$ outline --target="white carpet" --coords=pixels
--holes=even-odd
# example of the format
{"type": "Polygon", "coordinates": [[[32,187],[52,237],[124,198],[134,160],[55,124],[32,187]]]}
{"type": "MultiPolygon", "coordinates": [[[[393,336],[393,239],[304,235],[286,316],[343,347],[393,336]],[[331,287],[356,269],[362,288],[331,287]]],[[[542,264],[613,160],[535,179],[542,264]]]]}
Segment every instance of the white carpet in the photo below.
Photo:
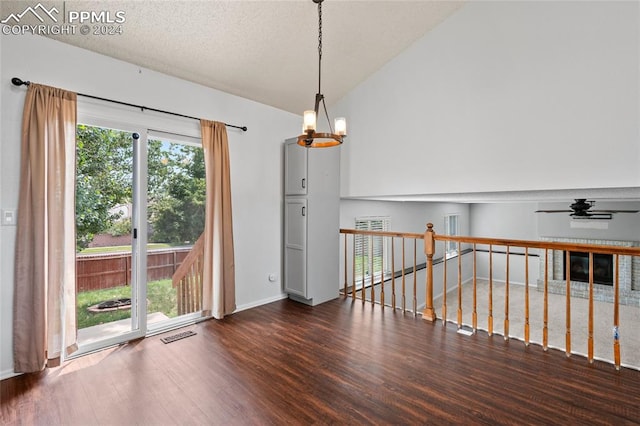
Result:
{"type": "MultiPolygon", "coordinates": [[[[621,365],[640,370],[640,307],[636,306],[620,305],[619,314],[619,339],[621,351],[621,365]]],[[[613,363],[613,303],[594,302],[594,358],[613,363]]],[[[571,297],[571,350],[573,354],[586,356],[588,351],[588,299],[571,297]]],[[[565,350],[566,328],[566,295],[548,294],[548,343],[549,347],[565,350]]],[[[521,285],[511,284],[509,294],[509,337],[524,340],[524,323],[525,287],[521,285]]],[[[530,328],[530,343],[542,345],[543,309],[543,293],[531,286],[529,292],[530,314],[529,322],[530,328]]],[[[493,282],[493,333],[504,335],[505,303],[505,284],[493,282]]],[[[488,317],[488,280],[477,280],[477,307],[478,329],[487,331],[488,317]]],[[[463,324],[471,327],[472,321],[473,286],[471,282],[463,285],[463,324]]],[[[447,293],[447,319],[452,322],[457,322],[457,287],[447,293]]],[[[442,297],[433,301],[439,319],[442,315],[442,297]]]]}

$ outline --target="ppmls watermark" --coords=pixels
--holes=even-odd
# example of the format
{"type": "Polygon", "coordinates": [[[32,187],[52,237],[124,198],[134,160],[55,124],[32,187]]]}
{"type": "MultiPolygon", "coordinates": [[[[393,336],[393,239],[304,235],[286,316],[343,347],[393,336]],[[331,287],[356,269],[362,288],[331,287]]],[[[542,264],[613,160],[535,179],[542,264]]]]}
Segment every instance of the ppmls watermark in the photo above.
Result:
{"type": "Polygon", "coordinates": [[[92,11],[84,10],[66,10],[66,2],[62,2],[62,12],[55,6],[48,8],[39,2],[34,6],[29,6],[19,13],[11,13],[0,21],[2,25],[2,35],[22,35],[26,34],[45,35],[92,35],[99,36],[123,34],[123,25],[126,21],[126,13],[122,10],[96,10],[92,11]],[[23,23],[30,18],[32,22],[34,18],[41,23],[35,25],[23,23]]]}

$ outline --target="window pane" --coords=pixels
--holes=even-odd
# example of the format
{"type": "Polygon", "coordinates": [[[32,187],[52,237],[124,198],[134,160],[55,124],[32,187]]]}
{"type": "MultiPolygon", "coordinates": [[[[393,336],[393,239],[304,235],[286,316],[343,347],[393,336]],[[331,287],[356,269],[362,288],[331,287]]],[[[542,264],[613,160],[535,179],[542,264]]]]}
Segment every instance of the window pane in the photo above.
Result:
{"type": "MultiPolygon", "coordinates": [[[[383,271],[387,272],[389,269],[387,239],[380,236],[362,235],[356,235],[354,240],[355,248],[355,269],[356,281],[364,279],[366,280],[380,276],[383,271]]],[[[355,229],[359,230],[378,231],[387,231],[389,224],[389,218],[360,218],[355,220],[355,229]]]]}
{"type": "Polygon", "coordinates": [[[201,311],[202,280],[198,279],[201,269],[191,269],[183,276],[176,277],[176,273],[184,273],[178,268],[184,261],[192,259],[195,254],[190,255],[196,242],[203,233],[204,227],[206,188],[203,148],[158,138],[148,140],[147,220],[149,248],[147,254],[147,264],[148,324],[155,324],[178,316],[201,311]]]}

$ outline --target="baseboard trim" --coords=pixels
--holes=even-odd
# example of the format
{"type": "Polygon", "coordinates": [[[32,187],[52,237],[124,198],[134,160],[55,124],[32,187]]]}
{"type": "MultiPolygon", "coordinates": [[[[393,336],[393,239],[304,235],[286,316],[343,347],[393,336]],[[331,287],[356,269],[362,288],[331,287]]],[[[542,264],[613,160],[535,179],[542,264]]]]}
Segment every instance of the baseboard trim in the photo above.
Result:
{"type": "Polygon", "coordinates": [[[236,307],[235,313],[250,309],[277,301],[285,299],[289,296],[285,293],[267,298],[252,302],[247,304],[243,304],[236,307]]]}
{"type": "Polygon", "coordinates": [[[24,374],[22,373],[17,373],[15,372],[11,369],[7,370],[4,370],[0,372],[0,380],[3,380],[18,376],[24,374]]]}

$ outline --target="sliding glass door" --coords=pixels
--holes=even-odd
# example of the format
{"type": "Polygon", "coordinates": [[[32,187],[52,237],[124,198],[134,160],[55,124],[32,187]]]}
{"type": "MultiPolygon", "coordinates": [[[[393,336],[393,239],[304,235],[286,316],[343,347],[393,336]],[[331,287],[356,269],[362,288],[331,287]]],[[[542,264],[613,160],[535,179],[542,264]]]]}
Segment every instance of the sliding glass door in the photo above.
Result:
{"type": "Polygon", "coordinates": [[[81,124],[77,129],[76,214],[78,341],[81,353],[126,341],[192,321],[200,316],[202,287],[200,245],[204,222],[205,188],[203,155],[199,139],[140,129],[117,125],[106,127],[81,124]]]}

